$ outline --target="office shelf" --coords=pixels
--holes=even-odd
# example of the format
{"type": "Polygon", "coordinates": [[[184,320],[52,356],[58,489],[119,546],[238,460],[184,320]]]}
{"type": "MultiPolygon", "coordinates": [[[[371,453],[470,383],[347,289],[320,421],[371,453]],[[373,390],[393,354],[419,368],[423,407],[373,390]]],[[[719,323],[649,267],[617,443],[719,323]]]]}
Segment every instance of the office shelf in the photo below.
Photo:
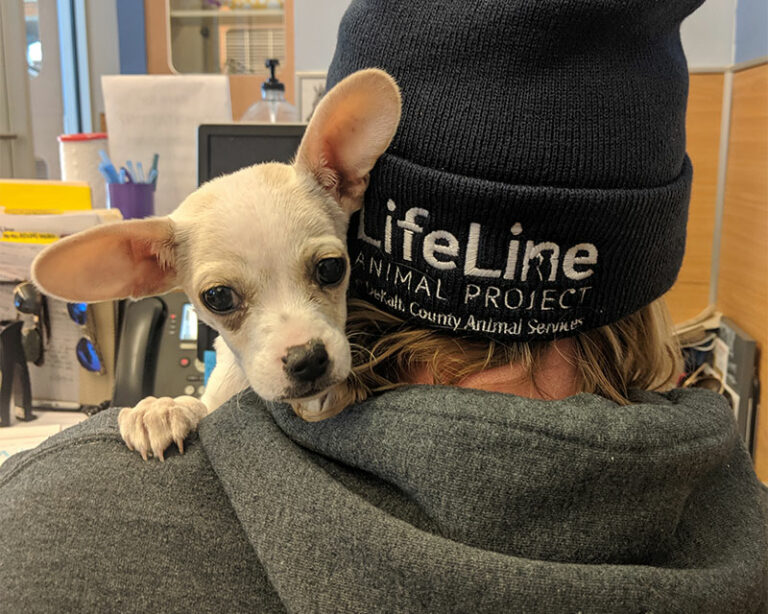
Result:
{"type": "Polygon", "coordinates": [[[227,19],[251,19],[283,17],[284,13],[283,9],[251,9],[223,10],[208,10],[204,9],[200,10],[191,10],[179,9],[170,11],[170,18],[204,18],[227,19]]]}

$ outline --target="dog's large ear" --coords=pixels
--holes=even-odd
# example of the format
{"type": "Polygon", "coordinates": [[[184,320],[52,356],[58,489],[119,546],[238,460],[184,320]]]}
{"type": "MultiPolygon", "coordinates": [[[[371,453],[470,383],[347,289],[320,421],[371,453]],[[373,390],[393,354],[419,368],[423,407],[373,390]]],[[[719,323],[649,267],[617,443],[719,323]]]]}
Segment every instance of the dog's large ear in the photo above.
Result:
{"type": "Polygon", "coordinates": [[[145,220],[136,220],[107,224],[72,235],[49,246],[36,257],[32,265],[33,282],[46,294],[63,300],[90,302],[160,294],[171,290],[176,283],[174,227],[169,218],[153,218],[145,220]]]}
{"type": "Polygon", "coordinates": [[[324,96],[313,115],[297,153],[296,164],[298,169],[310,172],[321,185],[332,193],[348,215],[362,206],[363,196],[368,184],[369,173],[376,161],[386,150],[395,134],[401,115],[401,100],[398,86],[390,75],[380,69],[367,69],[349,75],[324,96]]]}

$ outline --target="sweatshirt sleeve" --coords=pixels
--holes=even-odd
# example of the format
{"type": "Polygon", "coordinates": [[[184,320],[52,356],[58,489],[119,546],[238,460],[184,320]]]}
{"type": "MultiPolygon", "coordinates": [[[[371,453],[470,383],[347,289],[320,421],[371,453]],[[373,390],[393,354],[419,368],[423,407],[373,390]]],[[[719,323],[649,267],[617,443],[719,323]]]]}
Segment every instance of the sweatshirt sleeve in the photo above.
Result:
{"type": "Polygon", "coordinates": [[[171,453],[165,462],[143,460],[124,445],[117,430],[116,411],[109,410],[55,436],[34,449],[14,456],[0,467],[0,598],[0,612],[107,612],[187,611],[204,612],[241,611],[284,612],[235,516],[201,445],[195,440],[190,441],[185,454],[171,453]]]}

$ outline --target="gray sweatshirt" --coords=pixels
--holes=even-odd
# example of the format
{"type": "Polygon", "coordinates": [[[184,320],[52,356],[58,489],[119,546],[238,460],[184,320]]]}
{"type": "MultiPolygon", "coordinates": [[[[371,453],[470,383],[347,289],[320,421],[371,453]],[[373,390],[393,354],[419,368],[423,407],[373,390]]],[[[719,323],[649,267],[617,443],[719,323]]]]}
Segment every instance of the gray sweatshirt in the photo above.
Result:
{"type": "Polygon", "coordinates": [[[0,612],[333,612],[542,612],[750,613],[768,611],[768,496],[757,480],[723,398],[702,390],[676,390],[666,394],[637,393],[636,404],[623,407],[591,394],[548,402],[464,389],[420,386],[385,393],[322,423],[304,423],[285,405],[264,403],[249,391],[204,418],[183,456],[170,451],[165,462],[145,462],[120,441],[115,410],[108,410],[7,461],[0,469],[0,612]]]}

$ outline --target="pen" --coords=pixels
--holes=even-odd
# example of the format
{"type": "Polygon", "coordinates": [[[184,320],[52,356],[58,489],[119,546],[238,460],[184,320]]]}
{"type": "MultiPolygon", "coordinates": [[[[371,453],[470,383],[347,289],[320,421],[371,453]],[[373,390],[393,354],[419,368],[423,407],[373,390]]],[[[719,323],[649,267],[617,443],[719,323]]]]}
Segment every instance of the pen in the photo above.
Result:
{"type": "Polygon", "coordinates": [[[120,183],[133,183],[133,177],[131,173],[125,167],[121,167],[120,172],[120,183]]]}
{"type": "Polygon", "coordinates": [[[102,162],[99,166],[99,169],[105,177],[108,183],[115,183],[119,182],[118,174],[107,153],[103,150],[99,150],[99,154],[101,158],[102,162]]]}
{"type": "Polygon", "coordinates": [[[155,153],[153,156],[152,166],[148,177],[149,182],[153,184],[153,187],[157,187],[156,186],[158,175],[158,170],[159,154],[155,153]]]}
{"type": "Polygon", "coordinates": [[[120,181],[116,171],[113,166],[102,163],[98,168],[101,173],[104,177],[107,183],[119,183],[120,181]]]}
{"type": "Polygon", "coordinates": [[[125,167],[126,167],[132,182],[136,179],[137,176],[134,169],[132,161],[128,160],[126,163],[125,167]]]}

